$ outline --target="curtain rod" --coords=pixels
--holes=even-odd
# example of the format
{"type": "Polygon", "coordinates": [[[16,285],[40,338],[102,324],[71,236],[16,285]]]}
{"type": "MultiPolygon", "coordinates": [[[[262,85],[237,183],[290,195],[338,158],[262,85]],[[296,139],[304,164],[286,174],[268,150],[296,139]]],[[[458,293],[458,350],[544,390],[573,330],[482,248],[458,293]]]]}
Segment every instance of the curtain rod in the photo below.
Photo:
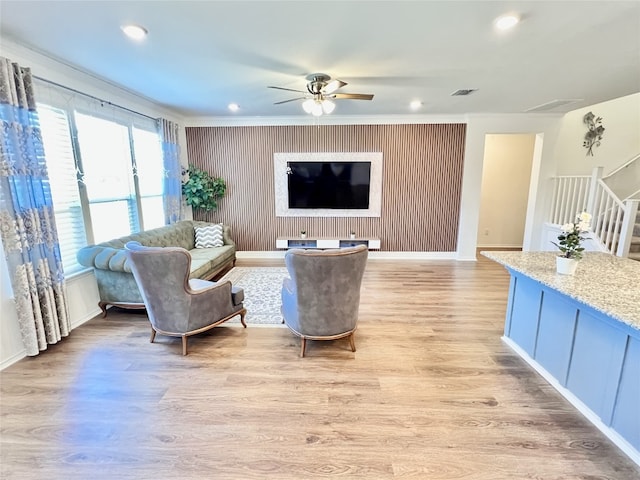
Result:
{"type": "Polygon", "coordinates": [[[111,102],[94,96],[52,81],[32,74],[32,77],[40,81],[75,93],[92,99],[104,104],[118,108],[131,113],[145,117],[152,120],[157,121],[157,118],[147,115],[111,102]]]}

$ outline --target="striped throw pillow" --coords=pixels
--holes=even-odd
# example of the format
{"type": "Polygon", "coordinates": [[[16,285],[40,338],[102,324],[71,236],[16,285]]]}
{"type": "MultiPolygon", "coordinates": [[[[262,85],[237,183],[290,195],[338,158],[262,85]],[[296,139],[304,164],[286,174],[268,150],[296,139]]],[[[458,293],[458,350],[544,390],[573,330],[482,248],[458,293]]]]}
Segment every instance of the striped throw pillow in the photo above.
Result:
{"type": "Polygon", "coordinates": [[[223,224],[216,224],[213,225],[195,228],[195,248],[203,248],[220,247],[224,245],[223,238],[223,224]]]}

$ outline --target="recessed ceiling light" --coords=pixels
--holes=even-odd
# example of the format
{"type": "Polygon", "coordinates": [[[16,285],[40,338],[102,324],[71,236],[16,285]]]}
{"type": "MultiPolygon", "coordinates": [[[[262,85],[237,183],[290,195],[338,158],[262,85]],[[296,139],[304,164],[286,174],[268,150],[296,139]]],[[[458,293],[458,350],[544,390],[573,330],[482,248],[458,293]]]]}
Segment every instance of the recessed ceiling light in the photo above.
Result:
{"type": "Polygon", "coordinates": [[[148,32],[144,27],[137,25],[131,24],[121,26],[122,31],[130,38],[137,40],[142,40],[147,36],[148,32]]]}
{"type": "Polygon", "coordinates": [[[228,105],[228,109],[233,112],[235,112],[239,110],[239,105],[235,103],[231,103],[228,105]]]}
{"type": "Polygon", "coordinates": [[[508,14],[500,17],[495,20],[495,25],[497,29],[502,30],[507,30],[512,28],[519,23],[520,20],[518,16],[514,14],[508,14]]]}
{"type": "Polygon", "coordinates": [[[423,104],[422,102],[418,100],[415,100],[410,102],[410,109],[415,111],[421,108],[423,104]]]}

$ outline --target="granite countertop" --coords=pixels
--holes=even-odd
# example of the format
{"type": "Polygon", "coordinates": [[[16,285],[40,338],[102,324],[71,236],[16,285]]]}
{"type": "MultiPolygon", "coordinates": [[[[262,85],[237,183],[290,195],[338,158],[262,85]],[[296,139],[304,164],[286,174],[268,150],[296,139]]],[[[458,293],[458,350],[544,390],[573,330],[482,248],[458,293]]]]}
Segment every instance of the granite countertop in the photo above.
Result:
{"type": "Polygon", "coordinates": [[[574,275],[563,275],[556,273],[556,252],[487,251],[481,251],[482,255],[564,294],[636,329],[640,329],[640,262],[599,252],[585,252],[574,275]]]}

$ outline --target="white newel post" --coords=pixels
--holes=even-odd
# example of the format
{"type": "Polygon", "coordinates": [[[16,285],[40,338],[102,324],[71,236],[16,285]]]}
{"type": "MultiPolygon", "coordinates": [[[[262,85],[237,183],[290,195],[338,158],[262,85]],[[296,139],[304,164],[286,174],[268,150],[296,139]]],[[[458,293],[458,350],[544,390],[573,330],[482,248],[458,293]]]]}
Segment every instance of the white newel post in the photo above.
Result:
{"type": "Polygon", "coordinates": [[[600,166],[601,167],[594,167],[591,178],[588,197],[587,202],[587,212],[595,217],[596,216],[595,207],[597,190],[598,184],[598,180],[602,179],[603,175],[603,171],[604,167],[600,166]]]}
{"type": "Polygon", "coordinates": [[[620,257],[628,257],[629,253],[632,236],[640,201],[636,199],[631,199],[623,201],[625,206],[623,219],[616,255],[620,257]]]}

